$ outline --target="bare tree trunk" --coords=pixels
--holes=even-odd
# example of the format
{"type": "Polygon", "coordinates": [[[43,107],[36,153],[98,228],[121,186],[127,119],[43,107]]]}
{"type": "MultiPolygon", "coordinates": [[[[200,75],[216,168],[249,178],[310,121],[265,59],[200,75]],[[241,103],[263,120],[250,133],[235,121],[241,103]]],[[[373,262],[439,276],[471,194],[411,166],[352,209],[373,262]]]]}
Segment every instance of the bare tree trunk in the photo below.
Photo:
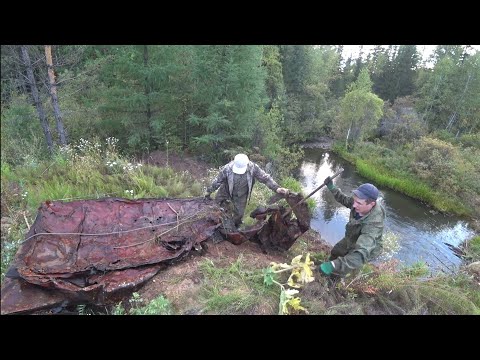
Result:
{"type": "Polygon", "coordinates": [[[21,58],[21,46],[11,45],[10,47],[9,45],[12,55],[16,60],[14,61],[14,65],[15,71],[17,74],[21,74],[15,82],[16,83],[18,82],[23,94],[28,94],[29,92],[27,88],[27,84],[24,80],[25,68],[23,64],[23,60],[21,58]],[[18,55],[20,49],[20,61],[15,61],[18,59],[17,55],[18,55]]]}
{"type": "Polygon", "coordinates": [[[346,140],[346,145],[345,147],[348,151],[348,140],[352,125],[350,125],[350,126],[347,133],[346,140]]]}
{"type": "Polygon", "coordinates": [[[446,130],[450,130],[449,129],[453,124],[456,118],[457,114],[456,110],[450,117],[449,121],[446,127],[446,130]]]}
{"type": "Polygon", "coordinates": [[[21,49],[22,59],[26,67],[28,80],[30,86],[32,98],[36,107],[37,111],[47,144],[49,151],[53,153],[53,143],[51,134],[47,118],[39,97],[39,95],[34,76],[33,70],[28,52],[27,46],[22,44],[21,49]]]}
{"type": "Polygon", "coordinates": [[[355,122],[353,122],[351,126],[351,132],[350,130],[351,136],[351,143],[350,150],[352,150],[354,149],[361,138],[361,137],[362,126],[361,121],[359,125],[355,122]]]}
{"type": "MultiPolygon", "coordinates": [[[[465,87],[459,101],[456,105],[456,109],[458,109],[459,103],[461,104],[463,100],[465,94],[468,87],[469,82],[471,78],[471,74],[469,74],[466,82],[465,87]]],[[[449,122],[446,127],[447,130],[449,130],[452,126],[454,123],[457,116],[457,110],[455,110],[453,114],[451,116],[449,122]]]]}
{"type": "Polygon", "coordinates": [[[50,94],[52,102],[56,123],[61,145],[67,145],[67,136],[66,131],[64,127],[62,117],[59,106],[58,101],[57,92],[56,88],[57,88],[53,66],[52,56],[51,45],[45,45],[45,50],[46,60],[48,71],[50,94]]]}

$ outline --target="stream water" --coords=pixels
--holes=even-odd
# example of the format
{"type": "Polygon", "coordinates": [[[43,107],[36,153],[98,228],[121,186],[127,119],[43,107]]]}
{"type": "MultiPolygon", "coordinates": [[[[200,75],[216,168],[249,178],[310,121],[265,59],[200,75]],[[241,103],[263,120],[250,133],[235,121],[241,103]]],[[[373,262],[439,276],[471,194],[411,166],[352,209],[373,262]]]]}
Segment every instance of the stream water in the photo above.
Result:
{"type": "MultiPolygon", "coordinates": [[[[435,211],[421,202],[387,188],[378,187],[383,197],[383,202],[387,215],[385,223],[385,233],[392,233],[397,238],[396,247],[391,247],[384,258],[392,257],[400,260],[402,264],[411,265],[420,261],[426,262],[432,272],[443,271],[448,273],[455,270],[462,262],[445,243],[457,246],[464,240],[473,236],[475,232],[464,219],[454,216],[444,215],[435,211]]],[[[345,171],[334,180],[335,185],[341,189],[345,194],[349,194],[361,184],[370,181],[358,175],[355,171],[354,167],[328,150],[316,149],[305,149],[305,156],[300,168],[299,179],[306,195],[322,184],[325,178],[332,175],[343,167],[345,171]]],[[[317,202],[311,222],[311,228],[319,232],[323,238],[332,245],[343,238],[350,210],[337,202],[325,186],[311,197],[317,202]]]]}

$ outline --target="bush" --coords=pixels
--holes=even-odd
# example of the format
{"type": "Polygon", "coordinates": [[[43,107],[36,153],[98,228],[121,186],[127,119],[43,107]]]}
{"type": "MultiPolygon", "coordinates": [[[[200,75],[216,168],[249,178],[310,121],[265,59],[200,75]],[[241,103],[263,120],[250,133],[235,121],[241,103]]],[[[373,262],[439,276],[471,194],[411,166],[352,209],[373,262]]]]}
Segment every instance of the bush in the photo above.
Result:
{"type": "Polygon", "coordinates": [[[282,148],[277,150],[276,157],[272,161],[272,169],[268,168],[267,172],[270,172],[277,182],[281,179],[286,178],[292,175],[293,171],[297,168],[300,162],[304,155],[303,149],[296,147],[289,148],[282,148]]]}
{"type": "Polygon", "coordinates": [[[20,96],[13,98],[9,107],[2,107],[1,116],[1,160],[14,165],[20,165],[32,160],[43,158],[48,155],[48,151],[41,126],[33,106],[29,104],[25,96],[20,96]]]}
{"type": "Polygon", "coordinates": [[[455,142],[455,138],[454,134],[453,134],[447,130],[443,129],[444,130],[438,130],[432,133],[431,136],[448,143],[453,143],[455,142]]]}
{"type": "Polygon", "coordinates": [[[390,145],[401,145],[412,142],[413,140],[417,139],[426,134],[427,130],[427,126],[422,120],[414,109],[412,101],[408,98],[400,98],[396,99],[394,104],[391,109],[386,105],[384,111],[386,115],[381,121],[379,128],[380,135],[385,138],[390,145]]]}
{"type": "Polygon", "coordinates": [[[478,134],[465,134],[458,138],[458,141],[462,147],[466,148],[468,147],[472,147],[478,149],[480,149],[480,133],[476,133],[478,134]]]}
{"type": "MultiPolygon", "coordinates": [[[[169,300],[161,295],[151,301],[146,305],[141,307],[135,306],[130,310],[129,314],[134,315],[169,315],[173,313],[172,305],[169,300]]],[[[135,303],[135,298],[134,296],[132,303],[136,304],[135,303]]]]}
{"type": "Polygon", "coordinates": [[[414,161],[411,166],[412,171],[421,179],[427,182],[433,187],[451,194],[456,194],[460,189],[454,175],[456,172],[455,164],[460,161],[458,150],[451,144],[441,140],[423,137],[417,143],[414,149],[414,161]]]}

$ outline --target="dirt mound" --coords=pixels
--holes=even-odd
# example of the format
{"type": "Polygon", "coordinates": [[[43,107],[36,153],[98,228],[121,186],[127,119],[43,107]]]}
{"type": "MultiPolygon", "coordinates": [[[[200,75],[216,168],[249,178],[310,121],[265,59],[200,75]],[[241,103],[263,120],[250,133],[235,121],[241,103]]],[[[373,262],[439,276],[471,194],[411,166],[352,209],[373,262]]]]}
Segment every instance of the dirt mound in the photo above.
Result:
{"type": "Polygon", "coordinates": [[[198,181],[203,180],[207,176],[209,168],[214,168],[214,166],[190,155],[186,154],[180,154],[158,150],[142,156],[141,160],[145,163],[161,167],[170,167],[177,172],[187,172],[198,181]]]}
{"type": "MultiPolygon", "coordinates": [[[[247,242],[237,245],[225,241],[215,244],[209,240],[204,243],[203,253],[193,252],[180,262],[173,264],[156,275],[137,292],[146,303],[163,294],[172,304],[177,314],[202,314],[206,312],[201,295],[205,288],[205,279],[201,269],[202,263],[211,262],[216,268],[227,268],[233,264],[241,258],[245,268],[253,270],[267,268],[271,262],[284,263],[289,263],[293,257],[301,253],[301,248],[293,248],[288,251],[269,250],[266,254],[257,243],[247,242]]],[[[317,233],[309,231],[302,236],[303,241],[308,243],[308,251],[318,252],[323,251],[329,251],[329,246],[321,241],[317,233]]],[[[252,315],[277,314],[278,308],[272,309],[258,303],[248,314],[252,315]]]]}
{"type": "Polygon", "coordinates": [[[278,252],[266,254],[264,254],[259,246],[251,242],[247,242],[238,246],[225,241],[217,244],[207,241],[203,254],[193,253],[180,262],[172,265],[160,272],[154,277],[138,291],[142,299],[147,303],[162,294],[170,301],[178,314],[198,314],[203,313],[203,305],[200,301],[200,293],[204,285],[204,281],[202,273],[200,269],[201,264],[206,261],[211,261],[218,267],[227,267],[232,264],[241,256],[246,267],[251,268],[264,268],[269,266],[270,262],[285,262],[285,255],[278,252]]]}

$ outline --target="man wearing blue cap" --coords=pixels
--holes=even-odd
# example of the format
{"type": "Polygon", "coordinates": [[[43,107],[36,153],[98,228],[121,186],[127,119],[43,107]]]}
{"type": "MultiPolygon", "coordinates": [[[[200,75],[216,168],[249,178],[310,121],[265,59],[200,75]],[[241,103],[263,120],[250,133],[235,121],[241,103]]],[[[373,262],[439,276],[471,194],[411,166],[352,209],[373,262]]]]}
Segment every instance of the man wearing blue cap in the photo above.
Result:
{"type": "Polygon", "coordinates": [[[209,199],[212,192],[216,190],[220,187],[216,195],[215,200],[222,206],[229,204],[233,204],[233,219],[237,228],[241,225],[246,205],[251,196],[252,189],[256,179],[275,192],[283,194],[287,194],[290,190],[281,187],[275,182],[271,176],[264,171],[255,163],[249,160],[248,156],[244,154],[237,154],[233,160],[221,168],[218,174],[206,191],[205,197],[209,199]]]}
{"type": "Polygon", "coordinates": [[[359,268],[364,264],[379,255],[382,249],[382,238],[384,226],[385,214],[384,208],[377,202],[379,191],[375,186],[369,183],[362,184],[355,190],[353,190],[353,196],[349,196],[342,193],[340,189],[336,188],[331,178],[327,176],[324,183],[339,203],[351,209],[348,223],[346,225],[345,237],[336,244],[332,249],[329,261],[321,264],[318,270],[324,275],[331,275],[331,274],[343,276],[359,268]]]}

